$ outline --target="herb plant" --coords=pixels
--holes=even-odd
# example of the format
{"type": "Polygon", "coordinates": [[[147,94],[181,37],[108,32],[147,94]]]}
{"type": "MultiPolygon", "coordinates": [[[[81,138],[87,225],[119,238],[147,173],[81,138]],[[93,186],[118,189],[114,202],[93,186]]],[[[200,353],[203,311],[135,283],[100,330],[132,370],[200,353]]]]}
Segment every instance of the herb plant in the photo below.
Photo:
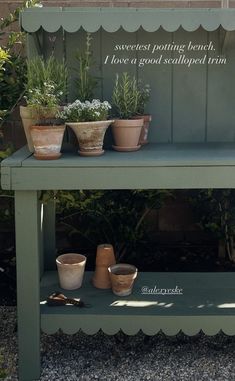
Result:
{"type": "Polygon", "coordinates": [[[138,83],[134,75],[132,78],[128,73],[124,72],[120,77],[117,73],[115,84],[113,91],[112,100],[116,115],[121,119],[129,119],[136,115],[143,115],[146,104],[149,100],[150,94],[150,85],[144,85],[140,82],[138,83]]]}
{"type": "Polygon", "coordinates": [[[27,62],[27,94],[30,98],[30,93],[33,89],[37,89],[44,93],[45,82],[47,84],[53,84],[54,88],[54,94],[60,94],[61,98],[67,94],[67,89],[68,71],[66,66],[64,62],[60,63],[52,54],[48,60],[44,61],[42,57],[37,57],[27,62]]]}
{"type": "Polygon", "coordinates": [[[109,110],[112,106],[106,101],[102,102],[97,99],[93,99],[92,102],[87,101],[83,102],[77,100],[73,103],[64,108],[64,111],[59,116],[66,121],[71,122],[83,122],[96,121],[107,120],[109,110]]]}
{"type": "Polygon", "coordinates": [[[87,32],[86,45],[85,52],[81,51],[77,51],[75,57],[79,66],[76,70],[78,77],[76,81],[77,89],[76,93],[77,97],[81,102],[85,102],[87,100],[91,101],[94,96],[94,90],[97,86],[98,82],[98,79],[91,75],[90,70],[91,72],[91,67],[94,63],[92,56],[91,47],[91,39],[92,41],[91,35],[87,32]]]}

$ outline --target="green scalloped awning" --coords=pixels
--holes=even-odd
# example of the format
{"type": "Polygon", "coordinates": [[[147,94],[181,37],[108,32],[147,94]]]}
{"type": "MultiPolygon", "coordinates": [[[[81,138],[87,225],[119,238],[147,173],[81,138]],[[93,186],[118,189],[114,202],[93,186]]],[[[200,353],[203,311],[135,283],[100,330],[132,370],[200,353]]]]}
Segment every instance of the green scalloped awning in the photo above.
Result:
{"type": "Polygon", "coordinates": [[[62,28],[67,32],[72,33],[78,31],[81,27],[88,32],[96,32],[101,27],[108,32],[115,32],[121,27],[128,32],[136,32],[141,26],[145,31],[152,32],[157,31],[160,27],[169,32],[174,32],[180,27],[187,31],[196,31],[200,26],[209,32],[217,29],[221,26],[228,31],[235,30],[235,9],[178,9],[136,8],[71,8],[46,7],[42,8],[31,8],[21,13],[20,23],[22,30],[32,33],[37,31],[41,28],[48,32],[55,32],[62,28]]]}

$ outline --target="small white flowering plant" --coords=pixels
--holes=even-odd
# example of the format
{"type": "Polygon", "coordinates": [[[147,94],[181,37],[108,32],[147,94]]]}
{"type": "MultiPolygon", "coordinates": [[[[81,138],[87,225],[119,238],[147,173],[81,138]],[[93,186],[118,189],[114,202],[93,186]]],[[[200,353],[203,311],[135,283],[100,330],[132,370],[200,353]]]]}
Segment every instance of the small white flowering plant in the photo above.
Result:
{"type": "Polygon", "coordinates": [[[81,102],[79,99],[64,108],[64,111],[59,114],[60,118],[68,122],[83,122],[100,121],[108,119],[109,111],[111,109],[111,105],[106,101],[102,102],[98,99],[93,99],[90,103],[90,101],[81,102]]]}
{"type": "Polygon", "coordinates": [[[37,124],[48,125],[53,124],[57,124],[57,117],[59,110],[59,105],[64,92],[56,90],[56,84],[52,81],[47,81],[49,82],[44,82],[43,86],[34,88],[28,90],[28,94],[26,98],[27,104],[30,108],[34,117],[38,120],[37,124]]]}

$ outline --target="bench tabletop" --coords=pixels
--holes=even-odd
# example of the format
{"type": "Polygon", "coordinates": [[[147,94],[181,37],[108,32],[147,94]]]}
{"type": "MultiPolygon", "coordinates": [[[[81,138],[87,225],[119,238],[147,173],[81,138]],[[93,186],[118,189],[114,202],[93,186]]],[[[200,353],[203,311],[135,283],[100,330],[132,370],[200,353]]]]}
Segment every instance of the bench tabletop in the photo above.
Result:
{"type": "Polygon", "coordinates": [[[64,152],[59,160],[48,160],[42,161],[36,160],[26,147],[23,148],[2,162],[2,189],[28,190],[55,189],[129,189],[134,188],[138,189],[169,188],[231,188],[235,187],[235,143],[225,143],[193,144],[150,144],[143,147],[138,151],[121,153],[110,150],[106,150],[105,154],[99,157],[81,157],[75,152],[64,152]]]}

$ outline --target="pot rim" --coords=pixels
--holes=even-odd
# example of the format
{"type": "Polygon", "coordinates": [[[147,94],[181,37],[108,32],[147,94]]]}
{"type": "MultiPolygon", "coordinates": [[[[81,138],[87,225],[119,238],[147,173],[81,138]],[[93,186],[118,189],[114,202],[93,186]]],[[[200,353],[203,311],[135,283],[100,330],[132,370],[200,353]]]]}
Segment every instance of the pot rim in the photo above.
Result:
{"type": "Polygon", "coordinates": [[[80,122],[66,122],[65,124],[69,126],[84,125],[91,125],[91,123],[97,125],[101,124],[101,123],[105,124],[109,123],[110,124],[114,122],[116,120],[102,120],[100,121],[96,121],[80,122]]]}
{"type": "Polygon", "coordinates": [[[119,264],[115,264],[108,267],[108,271],[113,274],[115,275],[117,275],[117,274],[113,273],[112,270],[117,269],[120,267],[120,268],[129,269],[130,271],[130,273],[128,274],[118,274],[118,277],[119,276],[123,276],[127,275],[136,274],[138,272],[138,268],[135,265],[122,263],[117,263],[119,264]]]}
{"type": "Polygon", "coordinates": [[[143,118],[138,118],[136,119],[115,119],[112,125],[112,127],[116,128],[123,127],[138,127],[138,128],[143,126],[144,122],[143,118]],[[119,125],[116,124],[120,123],[119,124],[119,125]]]}
{"type": "Polygon", "coordinates": [[[87,257],[82,254],[76,253],[67,253],[59,255],[56,259],[56,263],[60,265],[67,266],[76,266],[78,264],[82,263],[86,261],[87,257]],[[79,256],[81,259],[82,260],[75,263],[62,263],[60,260],[61,257],[72,256],[70,255],[75,256],[79,256]]]}

